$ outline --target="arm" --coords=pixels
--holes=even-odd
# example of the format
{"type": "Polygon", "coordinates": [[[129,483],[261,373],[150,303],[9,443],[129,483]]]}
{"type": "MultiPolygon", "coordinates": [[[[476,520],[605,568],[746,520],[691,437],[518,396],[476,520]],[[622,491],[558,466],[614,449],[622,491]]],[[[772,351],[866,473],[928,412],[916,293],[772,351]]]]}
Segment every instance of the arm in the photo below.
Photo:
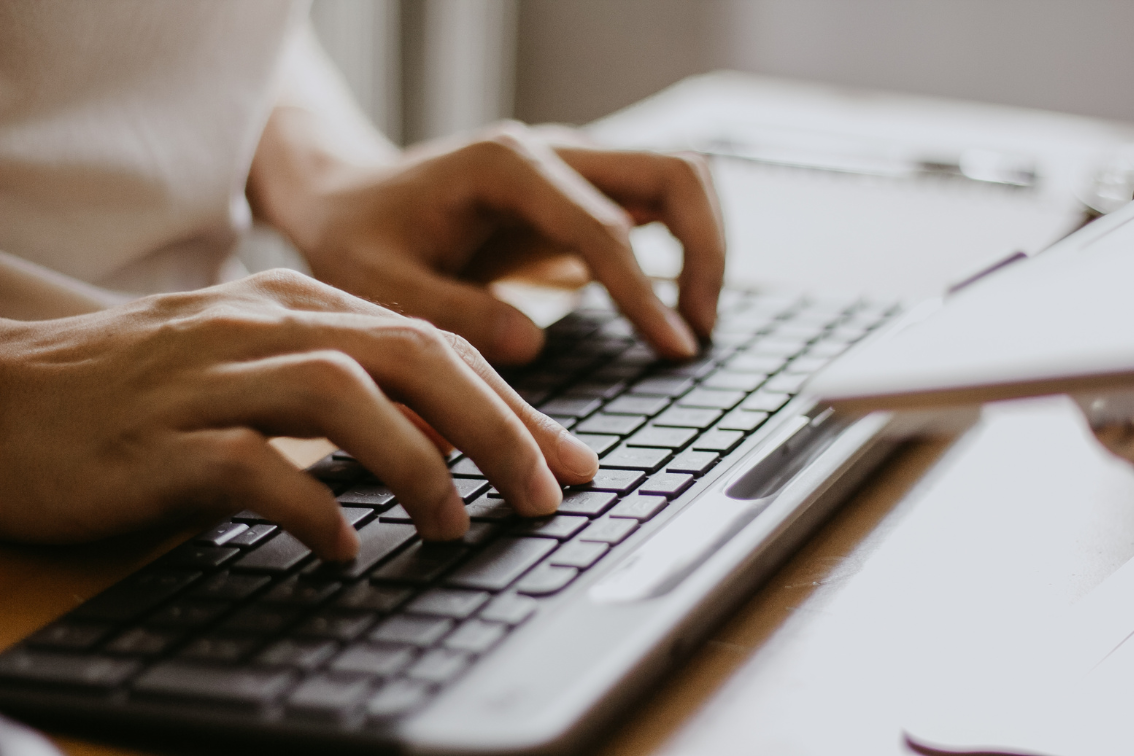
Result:
{"type": "Polygon", "coordinates": [[[94,312],[118,303],[118,299],[110,292],[6,253],[0,251],[0,317],[16,320],[39,320],[65,317],[94,312]]]}

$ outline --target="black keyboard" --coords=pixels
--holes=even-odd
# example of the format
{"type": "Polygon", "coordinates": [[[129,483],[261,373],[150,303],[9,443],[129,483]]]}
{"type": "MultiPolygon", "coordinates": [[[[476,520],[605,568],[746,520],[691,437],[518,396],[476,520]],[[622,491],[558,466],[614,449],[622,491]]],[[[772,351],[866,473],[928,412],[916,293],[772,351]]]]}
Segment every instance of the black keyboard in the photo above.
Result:
{"type": "Polygon", "coordinates": [[[0,655],[0,696],[10,701],[22,691],[61,696],[61,712],[82,708],[76,701],[91,700],[117,711],[165,705],[219,706],[232,718],[299,720],[350,731],[379,727],[423,706],[587,570],[594,569],[643,523],[657,515],[793,398],[806,378],[886,319],[894,308],[870,303],[814,301],[727,291],[713,342],[697,360],[681,364],[661,363],[603,297],[592,293],[582,307],[548,328],[546,349],[536,363],[504,375],[527,400],[566,426],[599,454],[601,469],[591,483],[566,489],[558,515],[539,519],[519,519],[470,459],[454,452],[449,469],[471,515],[471,529],[459,542],[423,543],[393,494],[346,453],[334,453],[309,470],[332,488],[362,542],[358,558],[346,564],[320,562],[301,542],[254,512],[243,511],[169,553],[0,655]]]}

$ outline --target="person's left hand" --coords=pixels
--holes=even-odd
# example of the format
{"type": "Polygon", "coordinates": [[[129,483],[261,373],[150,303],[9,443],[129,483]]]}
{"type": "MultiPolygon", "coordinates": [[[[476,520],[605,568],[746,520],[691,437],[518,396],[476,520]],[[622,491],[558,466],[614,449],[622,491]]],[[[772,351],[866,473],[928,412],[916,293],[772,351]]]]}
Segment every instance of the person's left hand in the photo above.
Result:
{"type": "Polygon", "coordinates": [[[492,296],[484,285],[530,265],[566,255],[576,257],[607,289],[622,311],[663,356],[680,359],[697,353],[696,338],[711,334],[724,270],[724,240],[717,200],[705,162],[699,156],[601,150],[564,138],[564,132],[539,131],[511,123],[495,126],[471,140],[429,144],[406,152],[394,166],[353,167],[324,155],[304,158],[305,112],[277,110],[261,142],[249,187],[257,211],[290,235],[308,259],[316,276],[327,283],[462,335],[494,363],[522,363],[535,357],[544,342],[540,329],[516,309],[492,296]],[[628,240],[631,227],[656,220],[664,222],[685,247],[677,313],[660,302],[637,264],[628,240]]]}

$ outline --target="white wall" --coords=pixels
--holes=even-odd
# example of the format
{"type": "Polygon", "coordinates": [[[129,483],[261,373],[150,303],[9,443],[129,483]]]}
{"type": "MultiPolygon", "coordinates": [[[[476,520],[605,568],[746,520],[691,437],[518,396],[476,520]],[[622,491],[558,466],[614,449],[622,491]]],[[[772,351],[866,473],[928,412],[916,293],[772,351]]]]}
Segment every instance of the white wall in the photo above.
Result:
{"type": "Polygon", "coordinates": [[[722,68],[1053,109],[1134,121],[1134,3],[1125,0],[522,0],[520,8],[516,116],[533,121],[554,120],[584,122],[629,103],[687,75],[722,68]]]}

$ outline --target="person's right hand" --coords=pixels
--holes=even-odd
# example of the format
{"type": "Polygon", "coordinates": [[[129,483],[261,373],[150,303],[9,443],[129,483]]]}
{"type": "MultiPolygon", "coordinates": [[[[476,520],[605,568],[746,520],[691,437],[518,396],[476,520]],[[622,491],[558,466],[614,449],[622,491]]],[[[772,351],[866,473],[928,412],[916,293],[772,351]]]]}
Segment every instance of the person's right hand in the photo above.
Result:
{"type": "Polygon", "coordinates": [[[597,471],[597,456],[556,423],[524,403],[465,340],[289,271],[274,271],[191,293],[154,296],[90,315],[40,322],[0,322],[0,539],[54,543],[93,540],[194,511],[219,516],[248,507],[279,523],[325,559],[349,559],[357,552],[357,538],[328,489],[292,466],[266,443],[268,435],[327,437],[352,454],[392,489],[425,539],[459,538],[469,521],[439,450],[398,407],[405,404],[473,460],[520,514],[531,516],[552,513],[561,501],[561,483],[584,483],[597,471]]]}

